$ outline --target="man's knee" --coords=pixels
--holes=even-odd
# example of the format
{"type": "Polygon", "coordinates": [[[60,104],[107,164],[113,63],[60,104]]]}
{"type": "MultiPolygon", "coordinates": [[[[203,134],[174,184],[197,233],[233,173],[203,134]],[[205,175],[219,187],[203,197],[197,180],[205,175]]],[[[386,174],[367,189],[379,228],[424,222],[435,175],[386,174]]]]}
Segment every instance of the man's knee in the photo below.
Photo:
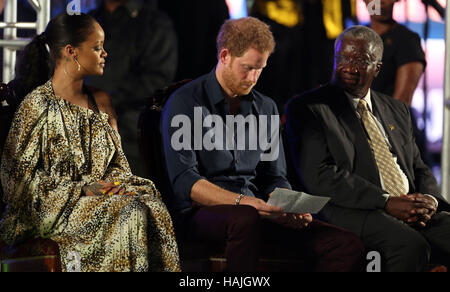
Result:
{"type": "Polygon", "coordinates": [[[403,272],[414,271],[418,272],[425,271],[430,260],[431,248],[426,239],[418,232],[408,232],[400,235],[385,245],[382,252],[384,258],[386,271],[401,271],[403,272]]]}
{"type": "Polygon", "coordinates": [[[232,216],[231,221],[229,225],[229,234],[240,235],[260,233],[261,224],[260,223],[261,219],[259,213],[254,207],[242,205],[240,206],[236,206],[232,216]]]}
{"type": "Polygon", "coordinates": [[[365,247],[362,241],[359,236],[354,233],[344,229],[324,223],[320,222],[323,227],[327,231],[322,234],[326,235],[323,239],[325,246],[327,246],[330,251],[332,250],[340,253],[344,255],[348,255],[358,257],[362,257],[365,251],[365,247]]]}
{"type": "Polygon", "coordinates": [[[355,234],[351,232],[342,230],[340,232],[336,232],[335,236],[333,238],[334,243],[334,247],[329,251],[331,255],[340,257],[344,259],[348,266],[351,266],[353,271],[356,271],[362,269],[366,249],[361,239],[355,234]]]}
{"type": "Polygon", "coordinates": [[[342,236],[340,236],[340,244],[342,249],[348,252],[353,254],[354,257],[361,258],[364,254],[366,249],[361,239],[355,234],[351,232],[343,232],[342,236]]]}
{"type": "Polygon", "coordinates": [[[340,236],[337,237],[337,249],[334,251],[342,257],[343,264],[345,264],[348,271],[363,271],[364,259],[365,257],[366,249],[361,239],[355,234],[351,232],[346,231],[342,231],[340,236]]]}
{"type": "Polygon", "coordinates": [[[402,240],[401,245],[403,248],[404,253],[405,257],[415,257],[422,260],[428,261],[430,257],[431,251],[431,247],[430,245],[424,237],[418,233],[414,236],[411,236],[402,240]]]}

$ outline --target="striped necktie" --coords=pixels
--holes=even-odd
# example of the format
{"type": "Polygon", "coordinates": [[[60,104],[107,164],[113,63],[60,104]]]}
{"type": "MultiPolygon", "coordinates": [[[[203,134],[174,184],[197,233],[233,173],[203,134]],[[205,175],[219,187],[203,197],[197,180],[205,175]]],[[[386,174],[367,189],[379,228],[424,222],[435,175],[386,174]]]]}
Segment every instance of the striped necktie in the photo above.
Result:
{"type": "Polygon", "coordinates": [[[369,137],[368,141],[373,151],[378,168],[382,178],[386,190],[390,195],[399,196],[402,194],[406,194],[406,190],[402,180],[400,172],[390,151],[385,139],[372,116],[370,114],[365,100],[361,99],[358,104],[357,109],[369,137]]]}

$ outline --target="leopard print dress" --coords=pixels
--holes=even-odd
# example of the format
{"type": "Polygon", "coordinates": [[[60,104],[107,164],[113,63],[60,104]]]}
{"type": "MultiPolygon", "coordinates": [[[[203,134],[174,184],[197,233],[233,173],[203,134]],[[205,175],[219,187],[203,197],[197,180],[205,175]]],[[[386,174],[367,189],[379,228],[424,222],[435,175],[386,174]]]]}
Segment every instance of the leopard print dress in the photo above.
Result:
{"type": "Polygon", "coordinates": [[[75,105],[55,95],[51,80],[30,93],[21,104],[16,113],[4,149],[0,171],[4,194],[4,200],[8,207],[0,223],[0,236],[5,242],[12,244],[31,237],[49,238],[59,243],[63,271],[77,268],[81,271],[180,271],[178,250],[171,219],[158,191],[152,181],[132,175],[121,147],[120,136],[108,123],[108,115],[75,105]],[[108,195],[92,197],[83,196],[82,188],[100,180],[118,182],[129,192],[135,192],[130,196],[108,195]]]}

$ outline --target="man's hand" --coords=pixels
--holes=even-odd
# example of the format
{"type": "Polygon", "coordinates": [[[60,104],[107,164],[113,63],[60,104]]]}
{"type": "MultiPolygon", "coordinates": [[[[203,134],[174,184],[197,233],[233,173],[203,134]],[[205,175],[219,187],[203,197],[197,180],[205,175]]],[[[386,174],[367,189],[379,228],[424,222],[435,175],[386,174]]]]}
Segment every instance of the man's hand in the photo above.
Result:
{"type": "Polygon", "coordinates": [[[305,228],[311,223],[313,219],[311,215],[312,214],[299,214],[283,213],[282,215],[276,218],[270,219],[274,222],[283,226],[295,229],[301,229],[305,228]]]}
{"type": "Polygon", "coordinates": [[[408,223],[417,223],[417,225],[421,227],[425,227],[427,223],[434,215],[437,211],[437,207],[436,202],[434,199],[429,196],[418,193],[413,194],[407,196],[414,200],[414,204],[417,209],[415,210],[421,210],[425,209],[426,211],[427,212],[418,213],[418,215],[410,219],[412,221],[408,221],[408,223]],[[417,219],[418,220],[413,220],[413,219],[417,219]]]}
{"type": "Polygon", "coordinates": [[[433,216],[437,211],[437,207],[436,202],[432,197],[418,193],[413,194],[407,196],[413,198],[415,203],[416,208],[426,208],[428,211],[428,215],[433,216]]]}
{"type": "Polygon", "coordinates": [[[386,204],[385,209],[388,214],[396,218],[405,222],[417,213],[416,208],[414,203],[414,199],[409,197],[405,195],[403,195],[399,197],[390,196],[386,204]]]}
{"type": "Polygon", "coordinates": [[[436,211],[436,207],[435,203],[433,199],[427,196],[420,194],[414,194],[410,195],[402,195],[399,197],[391,197],[389,198],[385,208],[386,212],[392,216],[412,226],[425,227],[427,222],[429,221],[436,211]]]}
{"type": "MultiPolygon", "coordinates": [[[[301,229],[305,228],[311,223],[313,219],[310,213],[304,214],[283,213],[279,216],[268,218],[275,223],[291,228],[296,229],[301,229]]],[[[274,192],[270,193],[268,197],[270,198],[273,193],[274,192]]],[[[289,189],[284,188],[288,191],[289,189]]]]}
{"type": "Polygon", "coordinates": [[[244,196],[240,201],[240,205],[248,205],[254,207],[262,217],[271,218],[276,218],[282,215],[283,214],[283,210],[279,207],[273,206],[268,204],[263,200],[253,197],[248,196],[244,196]]]}

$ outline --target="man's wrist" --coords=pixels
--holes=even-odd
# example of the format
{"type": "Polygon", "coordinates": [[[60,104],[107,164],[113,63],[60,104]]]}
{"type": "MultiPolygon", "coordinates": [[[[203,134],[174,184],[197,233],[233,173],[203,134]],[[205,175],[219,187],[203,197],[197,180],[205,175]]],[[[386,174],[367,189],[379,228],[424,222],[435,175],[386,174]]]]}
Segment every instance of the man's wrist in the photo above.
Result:
{"type": "Polygon", "coordinates": [[[424,194],[425,196],[429,196],[430,197],[435,201],[436,205],[436,210],[438,208],[439,204],[438,200],[433,196],[428,194],[424,194]]]}
{"type": "Polygon", "coordinates": [[[245,195],[243,194],[238,194],[240,195],[236,198],[235,203],[235,205],[240,205],[240,203],[242,199],[245,195]]]}
{"type": "Polygon", "coordinates": [[[382,209],[385,209],[386,207],[386,205],[390,197],[390,195],[388,194],[382,194],[382,198],[379,203],[378,207],[382,209]]]}

